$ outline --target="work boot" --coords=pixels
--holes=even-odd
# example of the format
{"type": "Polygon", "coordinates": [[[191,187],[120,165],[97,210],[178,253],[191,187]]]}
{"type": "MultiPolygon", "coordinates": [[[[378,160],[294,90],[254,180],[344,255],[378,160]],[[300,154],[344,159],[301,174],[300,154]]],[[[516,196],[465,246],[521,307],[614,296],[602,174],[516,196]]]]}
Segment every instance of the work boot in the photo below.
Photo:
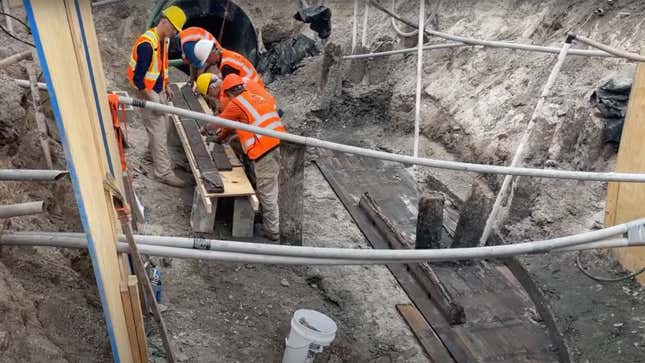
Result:
{"type": "Polygon", "coordinates": [[[188,185],[188,183],[173,173],[169,173],[163,176],[157,176],[156,179],[162,183],[175,187],[184,187],[188,185]]]}
{"type": "Polygon", "coordinates": [[[272,233],[265,230],[263,230],[262,235],[265,238],[271,241],[276,242],[280,240],[280,233],[272,233]]]}

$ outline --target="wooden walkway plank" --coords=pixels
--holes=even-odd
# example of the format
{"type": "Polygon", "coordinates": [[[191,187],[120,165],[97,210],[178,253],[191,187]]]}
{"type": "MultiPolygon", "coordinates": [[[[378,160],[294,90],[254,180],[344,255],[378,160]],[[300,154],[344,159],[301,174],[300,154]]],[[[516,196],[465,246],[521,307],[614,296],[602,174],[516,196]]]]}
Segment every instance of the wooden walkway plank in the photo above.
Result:
{"type": "Polygon", "coordinates": [[[402,316],[420,343],[431,362],[436,363],[447,363],[454,362],[453,358],[448,354],[444,354],[446,349],[437,341],[435,333],[415,306],[411,304],[398,304],[396,307],[401,316],[402,316]]]}

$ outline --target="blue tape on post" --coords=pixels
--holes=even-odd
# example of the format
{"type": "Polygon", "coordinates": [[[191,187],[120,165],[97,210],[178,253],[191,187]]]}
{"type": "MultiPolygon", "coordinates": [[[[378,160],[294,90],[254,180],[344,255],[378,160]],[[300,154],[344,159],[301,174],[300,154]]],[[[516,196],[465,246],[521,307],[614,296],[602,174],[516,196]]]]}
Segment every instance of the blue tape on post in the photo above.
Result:
{"type": "MultiPolygon", "coordinates": [[[[80,31],[85,56],[88,68],[88,73],[90,77],[95,104],[97,115],[98,113],[100,127],[107,160],[111,175],[115,176],[113,164],[110,155],[111,155],[104,125],[104,119],[100,105],[96,83],[94,75],[94,70],[89,52],[83,20],[78,0],[75,0],[74,3],[77,16],[79,21],[80,31]]],[[[102,90],[103,92],[107,92],[107,90],[102,90]]]]}
{"type": "MultiPolygon", "coordinates": [[[[55,117],[64,149],[67,165],[72,183],[81,221],[85,232],[88,243],[88,249],[92,260],[94,273],[101,302],[103,307],[103,311],[113,355],[114,361],[118,363],[120,359],[110,315],[105,295],[105,291],[96,253],[95,245],[91,234],[84,202],[80,191],[80,187],[74,163],[68,145],[66,131],[63,124],[61,114],[56,95],[55,90],[50,74],[46,57],[43,50],[38,27],[35,20],[31,0],[22,0],[35,43],[42,71],[49,89],[50,101],[55,117]]],[[[52,7],[57,5],[52,3],[52,7]]]]}

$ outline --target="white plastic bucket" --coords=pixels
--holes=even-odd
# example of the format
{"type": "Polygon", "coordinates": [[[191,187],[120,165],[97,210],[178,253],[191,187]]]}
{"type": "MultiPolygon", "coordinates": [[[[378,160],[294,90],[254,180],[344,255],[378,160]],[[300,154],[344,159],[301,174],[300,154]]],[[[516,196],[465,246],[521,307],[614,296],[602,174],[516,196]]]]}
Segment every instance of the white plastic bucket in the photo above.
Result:
{"type": "Polygon", "coordinates": [[[325,315],[317,311],[306,309],[300,309],[295,312],[291,321],[291,328],[288,336],[285,341],[286,345],[283,357],[282,363],[312,363],[316,355],[319,353],[334,340],[337,329],[336,323],[331,319],[325,315]]]}

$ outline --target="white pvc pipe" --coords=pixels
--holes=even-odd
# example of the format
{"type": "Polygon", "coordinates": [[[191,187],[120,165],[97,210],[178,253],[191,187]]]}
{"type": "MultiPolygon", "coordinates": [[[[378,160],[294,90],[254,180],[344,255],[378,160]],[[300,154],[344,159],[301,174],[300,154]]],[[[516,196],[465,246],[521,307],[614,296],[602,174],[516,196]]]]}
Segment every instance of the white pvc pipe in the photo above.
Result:
{"type": "Polygon", "coordinates": [[[547,178],[595,181],[641,182],[645,182],[645,174],[629,173],[601,172],[574,171],[511,167],[459,162],[425,158],[417,158],[410,156],[362,148],[284,132],[280,132],[225,119],[215,116],[153,102],[136,99],[129,97],[119,96],[119,101],[124,104],[148,109],[163,113],[174,114],[188,118],[212,123],[222,127],[242,130],[279,139],[297,144],[385,160],[442,169],[470,172],[547,178]]]}
{"type": "MultiPolygon", "coordinates": [[[[413,157],[418,158],[420,123],[421,98],[423,71],[423,49],[425,33],[420,31],[418,34],[418,43],[416,80],[415,111],[414,132],[413,147],[413,157]]],[[[425,0],[419,0],[419,29],[423,29],[425,27],[424,23],[425,13],[425,0]]]]}
{"type": "MultiPolygon", "coordinates": [[[[18,85],[25,88],[30,88],[30,84],[29,80],[18,79],[14,79],[14,82],[18,85]]],[[[38,81],[37,86],[38,88],[42,90],[47,90],[47,86],[45,83],[39,82],[38,81]]]]}
{"type": "MultiPolygon", "coordinates": [[[[206,240],[179,237],[151,236],[136,235],[135,239],[138,244],[187,249],[197,247],[213,251],[244,254],[323,259],[334,259],[370,261],[379,261],[385,263],[431,261],[435,262],[456,260],[496,258],[527,254],[544,253],[569,247],[587,244],[621,235],[633,228],[645,225],[645,218],[603,229],[549,240],[517,243],[498,246],[467,248],[416,250],[354,249],[275,245],[253,243],[234,241],[206,240]]],[[[85,239],[85,234],[31,232],[27,233],[14,232],[0,235],[0,244],[14,245],[19,244],[33,245],[35,240],[40,245],[55,246],[60,243],[71,240],[78,242],[85,239]]]]}
{"type": "MultiPolygon", "coordinates": [[[[539,98],[514,155],[510,165],[512,167],[516,167],[521,165],[529,139],[535,127],[537,118],[540,113],[547,98],[550,94],[552,88],[566,58],[568,50],[571,45],[569,38],[565,43],[550,74],[539,98]]],[[[489,236],[496,224],[499,212],[501,208],[502,201],[506,199],[510,187],[514,177],[508,174],[504,179],[501,187],[497,195],[491,211],[488,216],[482,235],[479,241],[479,247],[483,246],[487,243],[489,236]]],[[[508,205],[511,202],[509,197],[508,205]]]]}

